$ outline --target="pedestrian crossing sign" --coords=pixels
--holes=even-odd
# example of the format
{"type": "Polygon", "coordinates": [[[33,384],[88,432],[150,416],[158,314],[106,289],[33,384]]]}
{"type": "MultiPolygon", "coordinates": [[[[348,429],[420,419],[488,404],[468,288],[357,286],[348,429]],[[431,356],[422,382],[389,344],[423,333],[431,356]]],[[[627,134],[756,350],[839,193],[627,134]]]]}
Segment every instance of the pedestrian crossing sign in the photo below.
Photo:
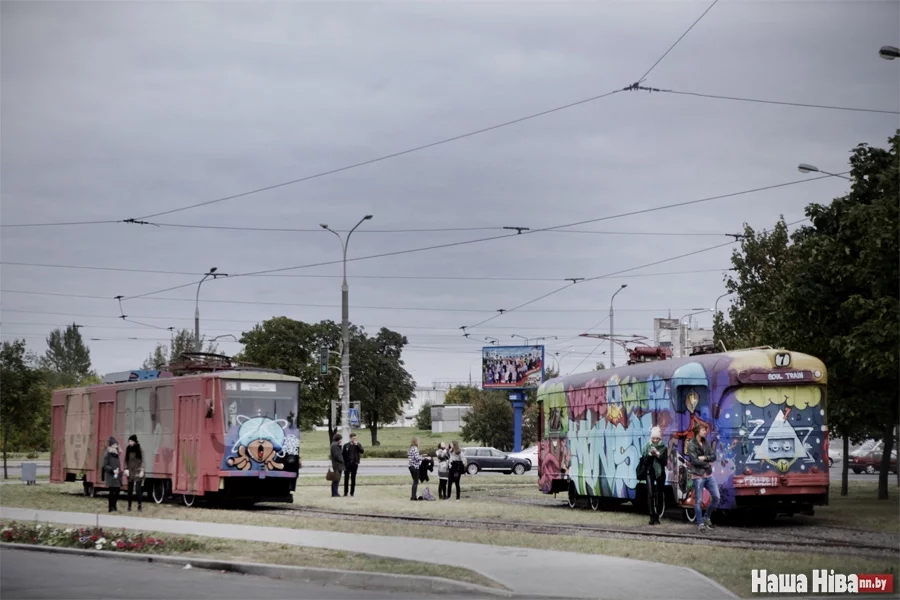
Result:
{"type": "Polygon", "coordinates": [[[359,409],[355,408],[349,408],[349,412],[348,412],[350,424],[353,427],[358,427],[360,424],[359,413],[359,409]]]}

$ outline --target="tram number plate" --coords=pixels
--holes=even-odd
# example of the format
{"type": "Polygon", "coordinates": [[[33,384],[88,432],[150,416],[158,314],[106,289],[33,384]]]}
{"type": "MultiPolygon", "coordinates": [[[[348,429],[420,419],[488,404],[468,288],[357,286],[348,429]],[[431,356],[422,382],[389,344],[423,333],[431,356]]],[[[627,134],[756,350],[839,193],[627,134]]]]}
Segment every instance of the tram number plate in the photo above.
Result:
{"type": "Polygon", "coordinates": [[[778,485],[778,477],[773,477],[748,476],[734,482],[737,485],[741,485],[749,487],[774,487],[778,485]]]}

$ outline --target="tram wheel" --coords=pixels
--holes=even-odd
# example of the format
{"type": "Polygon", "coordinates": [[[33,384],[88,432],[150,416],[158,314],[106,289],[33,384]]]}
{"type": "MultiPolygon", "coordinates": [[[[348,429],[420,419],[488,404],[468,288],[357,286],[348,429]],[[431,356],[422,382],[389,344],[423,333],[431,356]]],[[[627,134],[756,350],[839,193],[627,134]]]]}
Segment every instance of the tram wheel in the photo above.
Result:
{"type": "Polygon", "coordinates": [[[161,480],[156,480],[153,485],[152,490],[152,497],[153,501],[157,504],[161,504],[164,502],[166,495],[166,486],[165,481],[161,480]]]}
{"type": "Polygon", "coordinates": [[[568,494],[568,506],[573,509],[577,507],[578,495],[574,484],[570,484],[568,494]]]}
{"type": "Polygon", "coordinates": [[[95,489],[94,484],[86,481],[83,481],[83,492],[85,496],[90,497],[95,497],[95,489]]]}
{"type": "Polygon", "coordinates": [[[590,508],[594,511],[599,511],[601,504],[601,498],[597,496],[590,496],[590,508]]]}
{"type": "Polygon", "coordinates": [[[696,522],[696,516],[694,508],[683,508],[683,518],[685,522],[692,524],[696,522]]]}
{"type": "Polygon", "coordinates": [[[183,506],[192,507],[196,500],[196,496],[192,494],[181,494],[183,506]]]}

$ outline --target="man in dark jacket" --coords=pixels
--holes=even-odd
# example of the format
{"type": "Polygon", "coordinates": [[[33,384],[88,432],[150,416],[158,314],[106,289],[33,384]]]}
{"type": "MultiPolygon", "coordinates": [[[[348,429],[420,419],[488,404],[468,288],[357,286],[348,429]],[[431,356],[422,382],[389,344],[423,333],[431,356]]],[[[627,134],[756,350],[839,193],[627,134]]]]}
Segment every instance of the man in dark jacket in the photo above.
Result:
{"type": "Polygon", "coordinates": [[[345,468],[344,477],[344,496],[348,496],[348,486],[349,488],[349,495],[353,498],[355,491],[355,485],[356,477],[361,455],[364,454],[364,449],[361,444],[357,441],[357,435],[354,433],[350,433],[350,440],[343,448],[343,455],[345,468]]]}
{"type": "Polygon", "coordinates": [[[335,473],[334,478],[331,482],[332,497],[339,497],[338,491],[341,475],[344,470],[345,466],[342,450],[341,442],[342,438],[341,434],[335,433],[330,450],[330,456],[332,465],[331,470],[335,473]]]}
{"type": "Polygon", "coordinates": [[[715,452],[707,438],[708,429],[705,424],[697,423],[693,429],[694,437],[688,442],[688,451],[695,503],[695,520],[701,532],[713,528],[710,516],[719,505],[720,497],[718,485],[712,475],[712,466],[716,460],[715,452]],[[712,498],[704,521],[702,506],[703,492],[704,488],[708,490],[712,498]]]}
{"type": "Polygon", "coordinates": [[[117,512],[117,500],[120,492],[122,481],[121,462],[119,454],[118,443],[114,437],[108,438],[108,448],[103,457],[101,471],[103,478],[104,484],[109,490],[109,512],[117,512]]]}
{"type": "Polygon", "coordinates": [[[142,503],[144,474],[142,450],[136,435],[131,435],[128,440],[128,444],[125,454],[125,474],[128,479],[127,488],[128,511],[132,511],[132,503],[133,495],[136,491],[137,499],[137,511],[142,512],[142,503]]]}

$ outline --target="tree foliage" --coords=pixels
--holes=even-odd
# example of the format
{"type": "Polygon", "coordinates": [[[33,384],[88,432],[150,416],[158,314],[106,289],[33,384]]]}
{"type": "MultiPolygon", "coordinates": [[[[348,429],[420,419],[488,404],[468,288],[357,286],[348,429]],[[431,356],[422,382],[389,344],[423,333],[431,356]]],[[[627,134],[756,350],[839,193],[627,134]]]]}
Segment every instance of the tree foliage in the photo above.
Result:
{"type": "Polygon", "coordinates": [[[83,340],[78,326],[74,323],[63,330],[54,329],[46,339],[48,347],[40,363],[46,374],[48,384],[53,388],[78,386],[89,380],[90,376],[94,374],[91,368],[90,352],[83,340]]]}
{"type": "Polygon", "coordinates": [[[2,402],[0,402],[0,446],[3,452],[4,478],[8,478],[6,461],[8,452],[12,449],[19,451],[26,449],[46,449],[49,445],[50,391],[46,382],[45,374],[37,364],[37,359],[26,352],[25,340],[16,340],[11,342],[3,342],[0,348],[0,389],[2,389],[2,402]]]}
{"type": "Polygon", "coordinates": [[[429,431],[432,429],[432,422],[431,411],[432,405],[429,403],[425,403],[419,411],[415,421],[415,425],[418,430],[429,431]]]}
{"type": "Polygon", "coordinates": [[[463,419],[462,436],[466,439],[505,451],[512,447],[514,439],[514,412],[511,404],[505,392],[489,391],[482,391],[472,403],[472,409],[463,419]]]}
{"type": "MultiPolygon", "coordinates": [[[[764,345],[779,346],[814,355],[824,361],[829,370],[828,423],[837,435],[857,441],[870,436],[885,440],[884,464],[879,482],[879,498],[887,498],[887,462],[893,443],[892,427],[898,422],[898,349],[900,345],[900,244],[897,239],[900,222],[898,157],[900,130],[891,139],[888,150],[859,144],[851,158],[852,191],[828,204],[810,204],[805,211],[811,223],[789,236],[782,218],[771,231],[757,233],[747,226],[741,248],[732,255],[733,270],[725,279],[726,288],[735,295],[727,323],[721,315],[715,315],[715,337],[731,349],[764,345]]],[[[842,494],[847,490],[847,465],[845,459],[842,494]]]]}
{"type": "MultiPolygon", "coordinates": [[[[154,350],[142,364],[142,369],[153,370],[158,370],[171,362],[176,360],[184,353],[194,352],[194,341],[195,337],[193,331],[186,329],[182,329],[173,332],[168,346],[159,342],[154,350]]],[[[219,352],[218,345],[213,341],[207,341],[201,334],[201,347],[205,343],[204,352],[214,354],[219,352]]]]}
{"type": "Polygon", "coordinates": [[[445,399],[445,404],[454,405],[471,405],[476,398],[480,395],[481,391],[479,387],[466,385],[451,387],[447,393],[445,399]]]}

